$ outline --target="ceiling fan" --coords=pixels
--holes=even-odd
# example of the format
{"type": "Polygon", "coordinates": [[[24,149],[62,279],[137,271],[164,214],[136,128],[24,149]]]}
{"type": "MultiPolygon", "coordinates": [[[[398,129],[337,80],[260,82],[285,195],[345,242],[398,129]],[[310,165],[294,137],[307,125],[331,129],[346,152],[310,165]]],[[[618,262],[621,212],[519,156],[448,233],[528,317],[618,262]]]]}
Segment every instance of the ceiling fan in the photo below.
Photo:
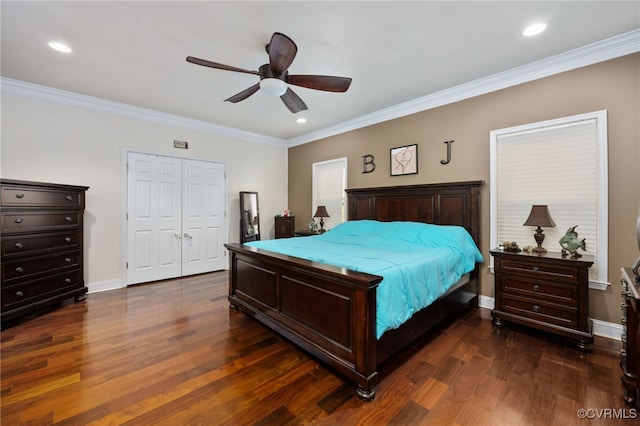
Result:
{"type": "Polygon", "coordinates": [[[288,85],[293,85],[318,90],[333,92],[343,92],[348,91],[352,78],[318,75],[289,75],[288,69],[297,54],[297,46],[289,37],[279,32],[275,32],[266,48],[269,58],[269,63],[260,66],[258,71],[248,70],[190,56],[186,57],[187,61],[195,64],[218,69],[251,74],[260,76],[260,82],[224,100],[235,103],[246,99],[260,89],[273,96],[279,96],[287,108],[293,113],[309,109],[304,102],[288,85]]]}

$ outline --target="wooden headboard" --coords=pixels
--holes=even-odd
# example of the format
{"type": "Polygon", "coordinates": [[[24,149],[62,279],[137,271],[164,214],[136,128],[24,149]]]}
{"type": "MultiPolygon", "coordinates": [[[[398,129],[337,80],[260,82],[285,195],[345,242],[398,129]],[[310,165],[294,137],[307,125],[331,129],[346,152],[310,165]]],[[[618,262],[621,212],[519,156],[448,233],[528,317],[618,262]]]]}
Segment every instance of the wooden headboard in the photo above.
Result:
{"type": "Polygon", "coordinates": [[[347,189],[348,201],[348,219],[353,220],[371,219],[382,221],[411,221],[447,225],[456,225],[465,227],[480,248],[480,229],[479,208],[480,188],[485,181],[471,181],[464,182],[368,188],[347,189]]]}

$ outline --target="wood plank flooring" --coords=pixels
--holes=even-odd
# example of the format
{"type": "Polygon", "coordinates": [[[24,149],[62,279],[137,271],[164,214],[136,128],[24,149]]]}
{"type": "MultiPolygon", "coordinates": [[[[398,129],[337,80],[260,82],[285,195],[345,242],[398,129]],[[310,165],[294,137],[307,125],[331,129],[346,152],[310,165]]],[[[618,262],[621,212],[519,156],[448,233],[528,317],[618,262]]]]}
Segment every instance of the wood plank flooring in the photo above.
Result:
{"type": "Polygon", "coordinates": [[[611,417],[634,417],[622,400],[619,363],[619,343],[597,338],[594,352],[587,355],[546,334],[512,326],[498,331],[491,326],[489,310],[481,309],[447,323],[383,365],[376,399],[369,404],[356,399],[353,386],[283,339],[244,314],[230,309],[227,300],[227,272],[220,272],[88,295],[86,302],[72,303],[8,328],[1,332],[1,425],[112,425],[121,424],[144,425],[298,425],[638,425],[640,420],[611,417]],[[591,419],[579,419],[578,409],[590,409],[591,419]]]}

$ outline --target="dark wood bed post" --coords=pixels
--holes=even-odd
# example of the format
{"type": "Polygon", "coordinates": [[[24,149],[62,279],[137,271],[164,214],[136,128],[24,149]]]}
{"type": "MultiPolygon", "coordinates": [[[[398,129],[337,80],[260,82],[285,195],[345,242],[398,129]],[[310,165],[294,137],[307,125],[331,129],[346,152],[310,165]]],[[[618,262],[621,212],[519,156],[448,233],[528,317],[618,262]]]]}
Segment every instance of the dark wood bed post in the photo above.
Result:
{"type": "MultiPolygon", "coordinates": [[[[471,308],[477,308],[479,295],[479,269],[477,265],[466,284],[448,292],[429,306],[420,311],[399,328],[385,332],[380,339],[376,339],[376,291],[382,277],[306,260],[234,243],[224,245],[229,251],[229,299],[231,306],[253,317],[322,361],[356,385],[356,393],[361,400],[370,401],[375,397],[375,386],[379,380],[377,368],[382,362],[446,318],[471,308]]],[[[349,220],[370,219],[385,221],[411,221],[465,227],[480,248],[480,189],[482,181],[356,189],[348,189],[349,220]]]]}

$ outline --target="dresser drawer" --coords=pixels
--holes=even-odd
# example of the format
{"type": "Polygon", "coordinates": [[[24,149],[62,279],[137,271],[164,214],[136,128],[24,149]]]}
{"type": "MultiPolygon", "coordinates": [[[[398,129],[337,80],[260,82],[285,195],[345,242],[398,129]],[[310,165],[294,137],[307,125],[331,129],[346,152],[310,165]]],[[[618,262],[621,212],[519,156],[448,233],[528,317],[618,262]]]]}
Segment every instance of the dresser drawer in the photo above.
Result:
{"type": "Polygon", "coordinates": [[[578,317],[579,313],[577,309],[554,304],[550,303],[546,303],[539,300],[503,294],[501,300],[500,310],[527,318],[571,328],[578,328],[578,317]]]}
{"type": "Polygon", "coordinates": [[[68,231],[70,232],[40,234],[36,235],[19,235],[2,238],[2,260],[8,260],[20,256],[31,255],[35,255],[52,251],[77,249],[81,246],[82,233],[79,231],[68,231]]]}
{"type": "Polygon", "coordinates": [[[578,297],[579,289],[577,285],[543,281],[529,280],[516,276],[506,275],[508,276],[502,276],[499,283],[502,294],[507,295],[511,294],[548,301],[554,303],[574,307],[578,306],[578,297]]]}
{"type": "Polygon", "coordinates": [[[501,272],[508,274],[513,274],[543,280],[551,280],[556,281],[561,280],[565,282],[575,283],[579,283],[579,268],[575,266],[565,265],[560,265],[516,259],[501,259],[501,272]]]}
{"type": "Polygon", "coordinates": [[[80,250],[73,251],[14,260],[3,262],[1,267],[2,285],[4,287],[20,280],[35,278],[36,275],[44,273],[57,273],[67,270],[81,267],[82,254],[80,250]]]}
{"type": "Polygon", "coordinates": [[[5,207],[57,207],[73,209],[75,208],[79,209],[84,208],[84,193],[70,190],[41,188],[17,187],[8,186],[2,188],[2,206],[5,207]]]}
{"type": "Polygon", "coordinates": [[[3,287],[1,291],[2,309],[3,312],[25,305],[27,305],[37,300],[50,297],[83,287],[83,274],[81,270],[50,276],[49,276],[7,287],[3,287]]]}
{"type": "Polygon", "coordinates": [[[82,212],[78,211],[65,211],[61,212],[6,212],[2,213],[2,232],[10,233],[36,231],[42,231],[78,228],[81,224],[82,216],[82,212]]]}

